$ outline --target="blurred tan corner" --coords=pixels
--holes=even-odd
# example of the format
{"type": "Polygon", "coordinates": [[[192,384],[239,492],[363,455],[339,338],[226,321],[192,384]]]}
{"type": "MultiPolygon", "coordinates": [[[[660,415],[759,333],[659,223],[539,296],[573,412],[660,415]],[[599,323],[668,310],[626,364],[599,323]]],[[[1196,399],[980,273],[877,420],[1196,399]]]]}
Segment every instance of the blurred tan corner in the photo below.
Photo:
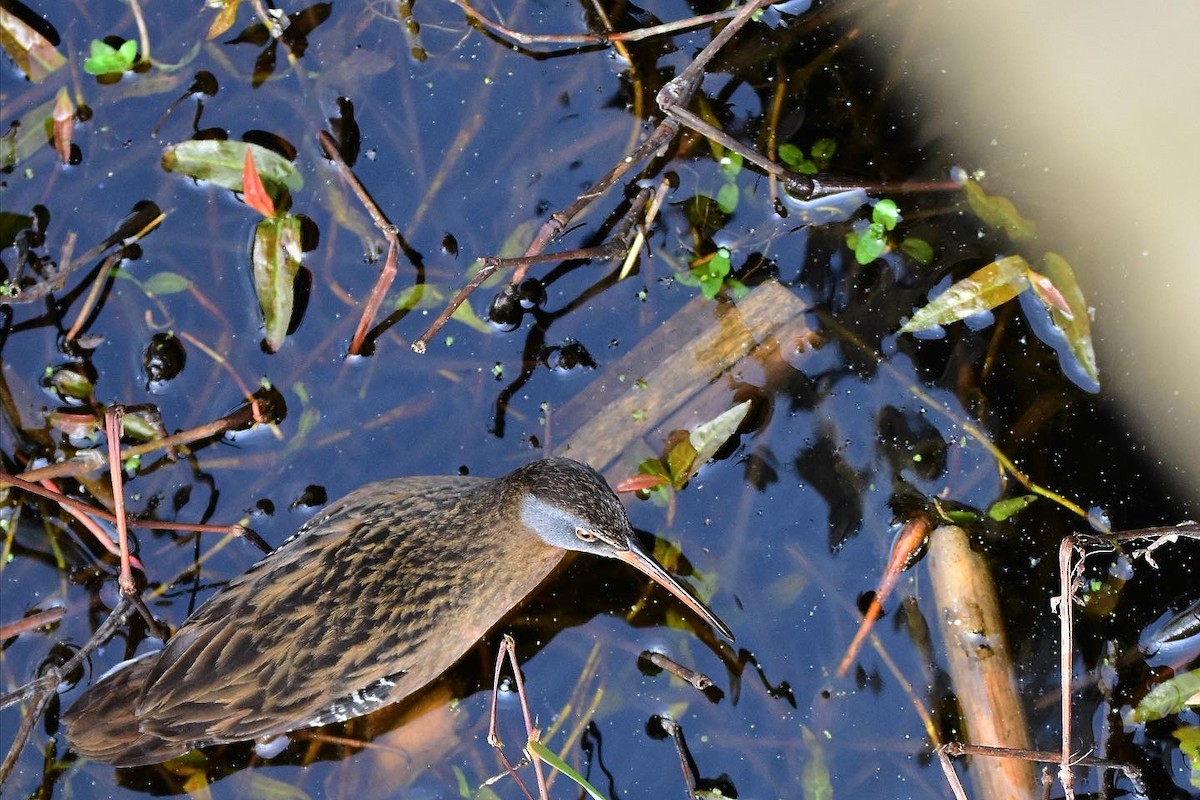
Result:
{"type": "Polygon", "coordinates": [[[877,37],[887,81],[919,90],[917,114],[927,138],[942,137],[961,167],[986,169],[998,187],[1039,223],[1039,246],[1060,251],[1074,266],[1088,300],[1095,308],[1094,331],[1103,392],[1116,394],[1120,410],[1137,430],[1136,437],[1183,497],[1200,498],[1200,248],[1200,87],[1200,3],[1184,0],[1148,4],[1062,0],[1052,3],[1017,0],[999,3],[947,0],[923,2],[868,3],[860,19],[867,42],[877,37]]]}

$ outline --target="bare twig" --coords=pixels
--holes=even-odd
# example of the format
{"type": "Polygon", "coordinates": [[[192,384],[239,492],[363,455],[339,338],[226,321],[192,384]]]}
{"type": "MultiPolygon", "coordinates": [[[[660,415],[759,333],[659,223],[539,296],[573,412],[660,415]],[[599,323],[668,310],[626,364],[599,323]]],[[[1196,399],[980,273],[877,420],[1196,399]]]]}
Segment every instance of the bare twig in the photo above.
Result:
{"type": "Polygon", "coordinates": [[[28,710],[4,760],[0,765],[0,786],[4,783],[15,764],[18,756],[32,732],[34,725],[66,676],[81,666],[94,650],[109,639],[124,623],[133,609],[133,603],[127,598],[122,598],[114,609],[85,644],[67,661],[59,667],[49,666],[44,668],[36,679],[0,698],[0,708],[31,699],[35,700],[28,710]]]}
{"type": "MultiPolygon", "coordinates": [[[[532,796],[503,751],[503,743],[497,731],[497,703],[499,692],[500,674],[506,657],[509,661],[514,677],[514,682],[524,717],[528,738],[534,739],[540,736],[529,709],[519,666],[517,662],[514,639],[507,632],[503,637],[498,653],[493,678],[493,693],[490,707],[488,741],[491,746],[495,748],[507,772],[516,782],[526,797],[532,800],[532,796]]],[[[526,756],[533,762],[539,790],[539,795],[542,800],[547,800],[548,792],[541,760],[526,751],[526,756]]]]}

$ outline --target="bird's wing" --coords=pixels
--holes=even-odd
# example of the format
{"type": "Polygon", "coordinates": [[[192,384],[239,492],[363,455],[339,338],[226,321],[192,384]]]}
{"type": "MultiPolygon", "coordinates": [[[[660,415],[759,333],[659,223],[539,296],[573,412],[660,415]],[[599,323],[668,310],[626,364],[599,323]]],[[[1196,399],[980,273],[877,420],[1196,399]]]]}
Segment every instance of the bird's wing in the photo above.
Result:
{"type": "Polygon", "coordinates": [[[327,508],[279,548],[202,605],[169,642],[148,678],[136,709],[142,730],[166,739],[200,745],[257,738],[365,713],[417,690],[454,663],[507,609],[497,609],[493,618],[467,622],[457,635],[438,635],[442,620],[463,618],[463,592],[446,591],[447,586],[461,586],[464,560],[461,546],[411,522],[431,513],[440,520],[454,520],[457,503],[479,479],[459,478],[407,479],[366,486],[327,508]]]}

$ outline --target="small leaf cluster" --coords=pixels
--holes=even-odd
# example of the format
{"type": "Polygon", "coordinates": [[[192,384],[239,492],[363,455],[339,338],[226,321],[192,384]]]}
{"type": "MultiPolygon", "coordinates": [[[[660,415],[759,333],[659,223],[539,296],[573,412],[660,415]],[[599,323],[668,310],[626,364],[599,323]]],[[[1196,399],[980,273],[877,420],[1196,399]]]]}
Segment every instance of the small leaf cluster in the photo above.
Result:
{"type": "Polygon", "coordinates": [[[813,175],[825,170],[830,162],[837,149],[837,142],[831,138],[823,138],[814,143],[807,156],[801,148],[789,143],[780,146],[778,152],[779,158],[789,169],[800,174],[813,175]]]}
{"type": "Polygon", "coordinates": [[[743,297],[748,290],[741,282],[729,276],[731,271],[731,252],[723,247],[707,255],[698,257],[693,261],[689,272],[678,276],[678,280],[685,285],[698,286],[706,299],[711,300],[724,288],[729,290],[735,298],[743,297]]]}
{"type": "Polygon", "coordinates": [[[84,61],[84,69],[87,73],[98,76],[111,75],[119,75],[129,70],[136,63],[138,46],[136,40],[126,40],[118,49],[101,40],[92,40],[90,44],[90,56],[84,61]]]}
{"type": "MultiPolygon", "coordinates": [[[[877,259],[891,248],[889,233],[894,231],[901,218],[897,204],[892,200],[885,198],[876,202],[873,208],[871,221],[859,220],[846,235],[846,245],[854,251],[856,260],[860,265],[866,265],[877,259]]],[[[933,255],[931,246],[923,240],[915,237],[905,237],[900,244],[900,249],[920,264],[930,264],[933,255]]]]}

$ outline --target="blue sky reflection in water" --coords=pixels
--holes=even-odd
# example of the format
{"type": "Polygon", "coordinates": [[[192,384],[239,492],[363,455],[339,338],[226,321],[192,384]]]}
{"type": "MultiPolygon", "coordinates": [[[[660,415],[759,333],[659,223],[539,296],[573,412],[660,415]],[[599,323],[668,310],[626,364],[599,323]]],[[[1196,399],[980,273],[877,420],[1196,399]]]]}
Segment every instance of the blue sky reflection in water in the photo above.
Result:
{"type": "MultiPolygon", "coordinates": [[[[193,346],[181,376],[150,393],[140,366],[145,343],[160,327],[189,333],[219,352],[243,381],[269,380],[288,404],[278,437],[262,429],[201,449],[193,463],[163,464],[130,482],[134,510],[178,519],[249,523],[272,544],[279,544],[314,511],[294,501],[318,485],[331,500],[368,481],[403,474],[500,474],[537,455],[558,410],[698,293],[671,279],[697,245],[694,196],[715,193],[726,178],[706,144],[695,139],[669,167],[677,182],[636,276],[614,284],[614,263],[537,267],[534,276],[550,276],[545,303],[513,332],[483,332],[453,321],[420,357],[407,347],[463,280],[474,256],[517,251],[547,214],[571,201],[649,129],[653,91],[709,39],[706,31],[634,45],[628,61],[607,48],[532,58],[471,29],[449,5],[427,2],[416,9],[426,60],[413,60],[399,22],[337,3],[293,66],[280,50],[273,75],[255,89],[249,76],[264,47],[226,42],[252,21],[245,8],[230,33],[199,46],[212,14],[194,10],[148,20],[157,68],[105,86],[79,73],[92,119],[75,127],[83,162],[61,169],[47,147],[4,177],[3,208],[20,214],[44,204],[50,215],[45,252],[57,255],[73,231],[81,252],[111,233],[136,202],[152,199],[168,216],[122,267],[141,282],[168,271],[185,277],[196,289],[150,298],[130,279],[115,280],[86,333],[103,338],[89,355],[100,402],[157,403],[170,430],[190,428],[228,412],[242,397],[227,371],[193,346]],[[265,354],[247,256],[255,214],[227,191],[161,171],[161,149],[191,136],[198,98],[185,99],[151,138],[150,131],[200,69],[214,74],[221,88],[204,102],[197,127],[223,129],[233,140],[258,129],[291,142],[305,183],[291,209],[314,220],[321,239],[304,260],[313,284],[301,320],[278,354],[265,354]],[[339,113],[339,97],[350,98],[363,139],[355,171],[417,256],[403,259],[390,299],[420,280],[439,292],[442,300],[398,318],[366,358],[346,360],[345,350],[378,269],[381,238],[316,146],[315,132],[339,113]],[[578,344],[599,366],[554,369],[550,349],[578,344]]],[[[574,560],[502,628],[517,635],[532,709],[575,764],[583,751],[572,738],[590,719],[591,780],[610,797],[682,792],[673,746],[646,731],[650,715],[668,713],[680,722],[703,779],[726,779],[740,796],[797,796],[805,770],[824,763],[838,796],[921,797],[945,795],[941,772],[930,763],[927,732],[896,677],[869,648],[851,679],[831,675],[857,625],[861,595],[875,588],[895,532],[889,500],[900,483],[984,509],[1004,493],[990,457],[906,390],[910,381],[965,419],[956,380],[984,358],[993,331],[952,330],[940,342],[899,341],[885,372],[838,331],[878,342],[925,294],[919,269],[858,268],[838,228],[804,229],[773,216],[765,179],[746,168],[738,177],[740,205],[710,233],[735,248],[748,285],[772,274],[812,304],[824,345],[744,363],[718,379],[761,400],[756,426],[678,494],[670,526],[663,506],[631,502],[634,526],[678,544],[749,659],[735,676],[690,628],[660,624],[679,610],[659,592],[631,626],[620,615],[640,600],[639,586],[621,566],[574,560]],[[650,648],[713,677],[725,697],[717,703],[637,663],[650,648]]],[[[343,756],[336,745],[299,740],[272,763],[256,763],[248,746],[208,754],[212,797],[244,797],[287,791],[310,797],[448,797],[501,771],[484,737],[494,635],[429,692],[432,709],[401,727],[388,711],[330,735],[370,739],[377,747],[343,756]],[[451,708],[446,697],[473,692],[451,708]]],[[[1103,407],[1058,378],[1053,354],[1010,318],[989,410],[1002,450],[1022,455],[1038,480],[1108,509],[1118,528],[1158,521],[1168,499],[1149,512],[1142,502],[1158,495],[1119,437],[1096,433],[1103,407]],[[1069,410],[1029,445],[1004,433],[1043,388],[1069,410]],[[1100,465],[1125,458],[1131,468],[1119,495],[1100,465]],[[1053,453],[1083,465],[1074,485],[1054,471],[1053,453]],[[1069,451],[1078,429],[1089,430],[1089,451],[1069,451]]],[[[855,47],[848,47],[781,122],[781,135],[806,145],[828,134],[839,140],[839,169],[864,179],[943,176],[951,159],[891,132],[894,109],[871,94],[884,78],[855,47]]],[[[90,572],[94,549],[75,531],[54,531],[68,568],[56,568],[45,533],[27,509],[3,573],[5,623],[27,608],[66,605],[62,625],[6,643],[1,677],[6,691],[26,680],[57,643],[80,644],[100,616],[87,603],[115,601],[113,575],[90,572]]],[[[976,541],[995,556],[1025,689],[1036,700],[1053,685],[1053,543],[1077,522],[1043,506],[976,541]]],[[[807,36],[756,31],[719,68],[744,68],[754,92],[719,72],[703,89],[728,131],[755,142],[771,76],[826,56],[840,33],[834,23],[807,36]]],[[[173,625],[258,556],[246,543],[143,532],[139,552],[160,582],[182,575],[151,608],[173,625]]],[[[882,646],[922,701],[944,716],[947,684],[921,566],[905,575],[878,630],[882,646]]],[[[39,752],[50,740],[40,726],[6,788],[23,797],[45,781],[66,794],[120,797],[185,790],[183,779],[152,768],[119,772],[95,763],[48,771],[39,752]]],[[[16,306],[3,361],[26,422],[62,402],[38,386],[45,367],[68,361],[40,307],[16,306]]],[[[75,12],[39,7],[75,54],[106,34],[136,37],[133,19],[116,4],[75,12]]],[[[510,10],[509,24],[539,33],[583,30],[582,11],[529,6],[510,10]]],[[[929,226],[949,263],[979,257],[977,222],[929,226]]],[[[152,644],[137,625],[94,656],[86,681],[152,644]]],[[[21,84],[7,63],[4,121],[53,95],[52,88],[21,84]]],[[[562,245],[585,244],[618,201],[619,190],[601,201],[562,245]]],[[[513,754],[522,738],[516,704],[505,695],[503,733],[513,754]]],[[[1032,709],[1040,747],[1054,747],[1053,706],[1032,709]]],[[[650,8],[663,21],[691,13],[681,2],[650,8]]],[[[489,287],[471,298],[479,316],[496,290],[489,287]]],[[[900,199],[903,209],[925,201],[935,214],[948,200],[900,199]]],[[[11,707],[0,718],[7,733],[20,719],[11,707]]],[[[514,798],[517,789],[502,779],[496,792],[514,798]]],[[[624,461],[661,450],[659,440],[624,461]]],[[[575,793],[559,779],[552,796],[575,793]]]]}

